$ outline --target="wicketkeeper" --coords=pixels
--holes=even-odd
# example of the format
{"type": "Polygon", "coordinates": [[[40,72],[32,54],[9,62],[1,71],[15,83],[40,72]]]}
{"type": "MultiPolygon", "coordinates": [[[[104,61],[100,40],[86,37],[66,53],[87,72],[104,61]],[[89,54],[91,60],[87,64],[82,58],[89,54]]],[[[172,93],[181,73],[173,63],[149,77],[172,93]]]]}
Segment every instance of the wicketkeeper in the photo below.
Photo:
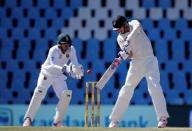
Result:
{"type": "Polygon", "coordinates": [[[135,88],[141,80],[141,79],[145,77],[147,81],[149,94],[151,95],[152,101],[153,102],[157,117],[158,121],[159,121],[157,127],[160,128],[166,127],[167,123],[167,118],[169,117],[166,106],[166,102],[163,93],[160,83],[160,75],[159,71],[157,58],[154,56],[150,40],[149,39],[143,30],[141,25],[139,21],[135,20],[130,21],[128,22],[126,18],[123,16],[118,16],[112,21],[113,29],[113,30],[117,31],[119,34],[117,38],[118,45],[120,46],[121,50],[118,54],[125,60],[129,59],[131,60],[129,69],[126,78],[125,83],[121,89],[119,93],[118,98],[110,116],[111,122],[109,126],[110,127],[117,127],[121,119],[129,104],[135,88]]]}
{"type": "Polygon", "coordinates": [[[72,91],[67,89],[69,88],[68,87],[66,83],[67,77],[68,76],[72,76],[72,77],[77,79],[81,79],[84,73],[82,65],[79,64],[77,59],[75,47],[72,44],[72,42],[70,37],[71,36],[62,34],[58,36],[57,44],[50,48],[47,59],[46,60],[42,66],[41,69],[38,80],[37,85],[34,91],[34,93],[27,111],[24,117],[24,120],[23,127],[27,127],[32,125],[32,122],[36,113],[39,108],[41,103],[45,96],[49,87],[52,85],[53,88],[56,94],[56,95],[59,99],[58,103],[56,107],[56,112],[54,118],[53,126],[62,126],[63,122],[64,115],[69,104],[72,96],[72,91]]]}

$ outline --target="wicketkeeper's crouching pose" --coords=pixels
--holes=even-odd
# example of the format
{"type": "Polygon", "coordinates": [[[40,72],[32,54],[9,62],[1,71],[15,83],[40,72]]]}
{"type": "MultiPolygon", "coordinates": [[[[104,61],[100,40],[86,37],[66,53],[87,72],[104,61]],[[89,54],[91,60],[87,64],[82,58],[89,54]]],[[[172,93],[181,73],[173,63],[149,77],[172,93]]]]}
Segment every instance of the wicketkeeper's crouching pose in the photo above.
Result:
{"type": "Polygon", "coordinates": [[[157,115],[158,123],[158,127],[161,128],[166,127],[167,123],[167,118],[169,117],[166,106],[166,102],[163,93],[160,83],[160,75],[159,71],[157,58],[154,56],[150,41],[147,36],[144,32],[139,21],[135,20],[128,22],[124,16],[119,16],[114,19],[112,23],[114,28],[112,29],[119,33],[118,38],[117,36],[117,41],[121,49],[119,53],[120,57],[125,60],[127,59],[131,59],[130,65],[126,78],[124,86],[120,90],[118,98],[110,116],[111,122],[109,126],[110,127],[117,127],[119,122],[127,108],[133,94],[135,88],[141,80],[141,79],[145,77],[147,81],[149,94],[151,95],[152,100],[157,115]]]}
{"type": "Polygon", "coordinates": [[[62,126],[63,122],[64,115],[69,104],[71,99],[72,93],[72,91],[68,89],[66,82],[67,76],[72,76],[72,77],[77,79],[81,79],[83,75],[83,70],[82,65],[79,64],[78,61],[75,48],[72,46],[72,42],[70,37],[71,36],[62,34],[58,36],[57,44],[50,48],[47,59],[46,60],[43,65],[42,65],[37,84],[37,86],[34,91],[34,93],[27,111],[24,117],[24,120],[23,127],[27,127],[32,125],[32,122],[36,113],[39,108],[41,103],[45,96],[49,87],[52,85],[53,88],[56,94],[56,95],[59,99],[58,103],[56,107],[56,113],[54,117],[53,127],[54,125],[55,127],[62,126]]]}

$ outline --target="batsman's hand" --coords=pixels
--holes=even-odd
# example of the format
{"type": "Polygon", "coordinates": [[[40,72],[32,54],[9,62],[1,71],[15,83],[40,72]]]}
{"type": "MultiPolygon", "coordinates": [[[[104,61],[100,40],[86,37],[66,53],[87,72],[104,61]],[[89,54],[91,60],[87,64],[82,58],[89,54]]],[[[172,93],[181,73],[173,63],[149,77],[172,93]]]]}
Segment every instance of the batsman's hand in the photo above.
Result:
{"type": "Polygon", "coordinates": [[[124,49],[122,52],[121,50],[118,54],[123,60],[127,60],[129,57],[128,51],[127,53],[124,49]]]}

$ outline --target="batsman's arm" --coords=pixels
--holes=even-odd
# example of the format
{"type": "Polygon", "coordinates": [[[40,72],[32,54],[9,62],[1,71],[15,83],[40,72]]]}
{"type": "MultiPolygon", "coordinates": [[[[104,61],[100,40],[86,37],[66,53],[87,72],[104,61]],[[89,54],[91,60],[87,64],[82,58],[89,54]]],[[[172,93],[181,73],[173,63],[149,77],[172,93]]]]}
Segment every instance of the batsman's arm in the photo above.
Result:
{"type": "Polygon", "coordinates": [[[132,37],[134,37],[137,32],[137,31],[141,26],[139,21],[137,20],[133,20],[133,29],[126,39],[126,41],[130,42],[128,41],[130,41],[132,37]]]}

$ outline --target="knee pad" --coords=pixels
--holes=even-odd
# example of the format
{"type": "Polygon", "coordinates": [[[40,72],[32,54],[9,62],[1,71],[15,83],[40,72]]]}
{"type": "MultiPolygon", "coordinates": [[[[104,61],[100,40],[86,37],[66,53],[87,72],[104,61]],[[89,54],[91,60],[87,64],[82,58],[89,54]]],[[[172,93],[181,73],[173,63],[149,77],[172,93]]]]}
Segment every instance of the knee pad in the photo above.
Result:
{"type": "Polygon", "coordinates": [[[59,102],[62,101],[62,102],[69,103],[71,99],[72,95],[72,91],[70,90],[64,90],[61,95],[59,102]]]}
{"type": "Polygon", "coordinates": [[[34,93],[34,97],[36,97],[41,98],[41,99],[45,97],[47,90],[44,88],[39,86],[35,89],[34,93]]]}
{"type": "Polygon", "coordinates": [[[56,108],[56,114],[54,118],[54,122],[62,121],[65,113],[68,107],[71,100],[72,95],[72,91],[70,90],[64,90],[62,93],[56,108]]]}
{"type": "Polygon", "coordinates": [[[27,117],[31,118],[31,121],[33,121],[35,115],[40,106],[41,103],[46,94],[47,90],[46,88],[43,88],[39,86],[35,88],[32,99],[31,100],[27,111],[25,115],[25,119],[27,117]]]}

